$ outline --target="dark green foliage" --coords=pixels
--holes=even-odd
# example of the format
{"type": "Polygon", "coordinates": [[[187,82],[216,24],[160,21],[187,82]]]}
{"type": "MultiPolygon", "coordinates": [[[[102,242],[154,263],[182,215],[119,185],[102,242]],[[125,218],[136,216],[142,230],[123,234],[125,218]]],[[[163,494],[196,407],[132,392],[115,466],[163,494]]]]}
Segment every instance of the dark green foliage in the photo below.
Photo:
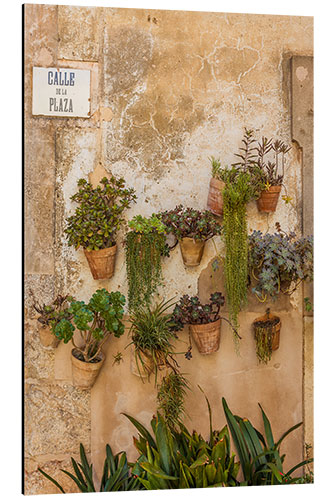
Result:
{"type": "Polygon", "coordinates": [[[52,332],[54,333],[55,328],[59,322],[63,319],[70,319],[71,315],[68,310],[69,303],[75,299],[69,295],[64,296],[58,295],[52,303],[48,305],[43,304],[41,305],[37,302],[32,291],[30,289],[30,293],[33,298],[33,306],[36,312],[39,313],[37,320],[43,325],[51,327],[52,332]]]}
{"type": "Polygon", "coordinates": [[[127,415],[126,416],[135,426],[139,432],[139,439],[134,438],[134,443],[140,455],[133,470],[146,490],[164,489],[197,488],[228,486],[235,486],[239,484],[236,478],[239,470],[239,463],[235,463],[235,454],[230,452],[230,440],[227,425],[219,431],[212,431],[210,413],[210,437],[208,441],[195,431],[191,434],[182,423],[179,431],[170,429],[161,415],[157,414],[151,421],[153,435],[141,424],[133,418],[127,415]]]}
{"type": "Polygon", "coordinates": [[[220,292],[216,292],[210,295],[210,303],[206,304],[201,303],[198,296],[190,297],[187,295],[183,295],[177,303],[173,311],[172,319],[175,324],[174,328],[176,331],[183,329],[186,324],[205,324],[217,321],[220,317],[220,309],[224,304],[225,299],[220,292]]]}
{"type": "Polygon", "coordinates": [[[170,306],[170,299],[169,301],[161,302],[156,305],[152,306],[141,307],[131,312],[130,319],[131,326],[130,328],[131,344],[134,344],[136,361],[139,371],[147,372],[146,365],[143,354],[152,358],[154,365],[155,377],[157,376],[157,372],[159,365],[175,366],[176,363],[173,357],[174,348],[171,342],[177,337],[172,329],[174,325],[171,314],[165,312],[170,306]]]}
{"type": "Polygon", "coordinates": [[[248,258],[249,273],[251,278],[255,279],[255,285],[251,290],[262,302],[269,296],[276,299],[281,291],[289,294],[293,293],[299,284],[303,281],[313,279],[313,235],[297,239],[294,233],[287,234],[282,232],[279,224],[277,224],[278,232],[273,234],[266,233],[264,236],[260,231],[254,231],[249,235],[248,240],[249,249],[248,258]]]}
{"type": "MultiPolygon", "coordinates": [[[[121,452],[115,455],[113,455],[110,445],[106,445],[106,455],[100,487],[96,490],[93,478],[93,464],[89,465],[83,445],[80,443],[80,451],[81,463],[77,462],[71,457],[73,472],[71,472],[61,469],[64,473],[72,479],[82,493],[86,493],[100,491],[100,492],[119,491],[125,491],[138,490],[142,488],[140,483],[137,478],[131,475],[130,466],[127,461],[127,457],[125,452],[121,452]]],[[[43,471],[42,469],[38,468],[39,471],[59,489],[62,493],[66,493],[61,485],[54,479],[43,471]]]]}
{"type": "Polygon", "coordinates": [[[294,471],[312,461],[312,459],[308,459],[298,464],[286,473],[283,470],[283,463],[285,456],[280,454],[280,447],[283,440],[294,430],[301,426],[303,423],[298,423],[285,432],[278,441],[274,441],[273,435],[270,423],[265,413],[259,403],[263,420],[265,432],[265,437],[256,429],[252,425],[249,420],[232,414],[224,398],[222,398],[222,402],[228,425],[239,457],[244,479],[241,485],[251,486],[256,485],[282,484],[285,477],[289,477],[294,471]]]}
{"type": "Polygon", "coordinates": [[[128,303],[130,311],[144,304],[149,304],[153,295],[162,283],[162,272],[161,257],[168,254],[168,248],[166,244],[166,229],[162,222],[154,215],[148,219],[139,215],[135,217],[129,223],[129,227],[133,230],[127,233],[125,242],[126,250],[126,262],[128,289],[128,303]]]}
{"type": "Polygon", "coordinates": [[[187,389],[189,388],[188,383],[184,376],[176,371],[172,371],[163,378],[161,383],[158,387],[158,396],[157,394],[158,409],[162,414],[168,427],[174,429],[179,425],[185,412],[184,405],[184,401],[187,389]]]}
{"type": "Polygon", "coordinates": [[[71,340],[83,361],[90,362],[98,358],[102,346],[106,341],[109,335],[113,333],[116,337],[120,337],[124,332],[124,325],[121,320],[122,320],[124,312],[125,297],[119,292],[109,292],[104,288],[96,291],[92,296],[88,304],[86,304],[82,301],[72,301],[67,310],[68,314],[68,318],[61,320],[55,327],[54,332],[57,337],[67,343],[71,340]],[[78,347],[74,344],[73,337],[75,329],[78,329],[81,333],[84,343],[83,347],[78,347]]]}
{"type": "Polygon", "coordinates": [[[171,233],[179,240],[185,237],[193,238],[196,240],[205,241],[216,235],[221,233],[221,226],[217,222],[211,212],[207,211],[201,211],[190,208],[185,208],[181,205],[179,205],[173,210],[167,211],[157,214],[165,226],[168,234],[171,233]]]}
{"type": "Polygon", "coordinates": [[[71,200],[79,204],[73,216],[68,217],[65,232],[69,245],[73,245],[76,249],[82,247],[88,250],[95,250],[112,247],[115,243],[116,233],[124,222],[122,215],[123,211],[130,206],[130,203],[136,200],[133,188],[125,189],[125,183],[124,179],[111,176],[110,180],[104,177],[100,182],[97,188],[93,188],[91,184],[84,179],[78,180],[79,191],[71,197],[71,200]]]}

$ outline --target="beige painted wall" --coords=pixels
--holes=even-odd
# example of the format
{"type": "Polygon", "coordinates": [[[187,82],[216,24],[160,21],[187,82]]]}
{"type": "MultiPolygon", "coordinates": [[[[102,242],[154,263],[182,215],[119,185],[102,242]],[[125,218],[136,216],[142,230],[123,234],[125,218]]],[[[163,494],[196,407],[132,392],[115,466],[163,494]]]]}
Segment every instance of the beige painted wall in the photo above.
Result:
{"type": "MultiPolygon", "coordinates": [[[[111,280],[95,282],[92,278],[82,251],[67,247],[63,232],[65,219],[75,208],[70,199],[81,176],[97,183],[105,172],[124,176],[129,186],[135,187],[139,200],[127,213],[127,217],[171,208],[180,203],[200,209],[205,208],[210,176],[209,156],[221,157],[222,164],[230,164],[239,145],[244,126],[255,128],[257,135],[277,136],[290,144],[292,138],[289,93],[289,60],[292,55],[312,55],[313,18],[281,16],[158,11],[35,5],[25,5],[25,70],[26,282],[44,302],[59,292],[71,292],[84,301],[99,287],[127,292],[122,230],[118,238],[119,244],[115,274],[111,280]],[[31,67],[58,65],[92,70],[92,117],[88,119],[38,118],[31,116],[31,67]]],[[[133,428],[120,413],[127,412],[148,423],[155,410],[156,391],[151,383],[144,384],[131,373],[129,349],[124,352],[124,362],[114,366],[112,355],[128,344],[128,338],[112,339],[106,347],[107,360],[91,393],[71,387],[70,346],[60,345],[56,351],[46,351],[39,345],[35,321],[27,298],[26,325],[26,417],[27,493],[55,492],[54,488],[39,477],[36,467],[44,465],[49,472],[64,466],[77,452],[81,440],[99,469],[107,441],[117,451],[125,448],[134,459],[132,443],[133,428]],[[62,446],[56,442],[61,435],[62,446]]],[[[186,401],[187,424],[206,435],[208,430],[207,409],[196,384],[201,385],[212,403],[215,428],[225,423],[220,397],[225,396],[233,411],[248,417],[261,428],[258,401],[262,404],[272,422],[276,437],[302,419],[302,362],[303,326],[302,295],[299,291],[291,301],[281,299],[272,307],[282,318],[281,346],[268,366],[258,366],[250,325],[266,308],[252,299],[240,318],[242,339],[239,357],[235,354],[231,331],[224,324],[220,351],[212,356],[202,357],[195,348],[191,362],[179,355],[179,361],[193,388],[186,401]]],[[[295,145],[289,156],[285,181],[294,204],[286,205],[280,200],[276,214],[270,216],[259,214],[254,203],[248,205],[249,230],[273,231],[276,220],[287,230],[300,231],[302,201],[301,158],[295,145]]],[[[178,247],[164,263],[165,286],[159,294],[166,298],[188,293],[206,296],[211,287],[210,264],[215,254],[215,245],[209,241],[199,268],[184,269],[178,247]]],[[[287,468],[302,458],[302,430],[297,430],[285,443],[287,468]]],[[[216,249],[223,251],[221,240],[215,237],[216,249]]],[[[218,278],[219,289],[223,290],[223,279],[218,278]]],[[[187,339],[184,331],[179,339],[187,339]]]]}

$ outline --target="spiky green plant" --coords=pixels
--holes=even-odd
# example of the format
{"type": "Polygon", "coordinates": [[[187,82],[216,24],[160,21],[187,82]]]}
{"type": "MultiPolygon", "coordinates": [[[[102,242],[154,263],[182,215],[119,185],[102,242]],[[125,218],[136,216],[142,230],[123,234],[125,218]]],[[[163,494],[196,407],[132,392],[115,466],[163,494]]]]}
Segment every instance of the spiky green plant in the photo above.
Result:
{"type": "MultiPolygon", "coordinates": [[[[80,445],[80,453],[81,463],[71,458],[73,468],[73,472],[61,469],[61,471],[72,479],[82,493],[96,492],[123,491],[137,490],[142,489],[141,484],[135,476],[131,474],[130,468],[125,451],[114,455],[110,446],[106,444],[106,457],[104,462],[103,473],[100,485],[98,489],[96,489],[93,478],[93,465],[88,463],[84,447],[81,443],[80,445]]],[[[41,469],[37,469],[63,493],[66,493],[62,486],[53,478],[41,469]]]]}
{"type": "Polygon", "coordinates": [[[156,382],[159,367],[166,365],[172,367],[177,364],[173,356],[174,350],[173,341],[177,338],[175,333],[172,329],[174,325],[172,319],[172,313],[165,313],[169,307],[174,304],[169,303],[174,299],[166,301],[162,301],[155,305],[151,306],[141,307],[131,312],[129,320],[130,322],[130,331],[131,343],[134,347],[135,358],[139,373],[148,374],[145,358],[146,355],[153,360],[155,377],[156,382]]]}
{"type": "Polygon", "coordinates": [[[283,463],[285,456],[280,454],[280,447],[283,440],[293,431],[302,425],[301,422],[293,426],[284,433],[278,441],[274,441],[271,425],[261,405],[259,404],[263,420],[265,432],[265,437],[256,429],[252,425],[250,421],[246,418],[242,418],[233,414],[230,410],[225,399],[226,398],[222,398],[222,403],[231,435],[239,457],[243,475],[243,481],[240,485],[257,485],[282,484],[285,478],[290,477],[293,472],[299,468],[313,461],[312,459],[307,459],[293,467],[285,474],[283,470],[283,463]]]}

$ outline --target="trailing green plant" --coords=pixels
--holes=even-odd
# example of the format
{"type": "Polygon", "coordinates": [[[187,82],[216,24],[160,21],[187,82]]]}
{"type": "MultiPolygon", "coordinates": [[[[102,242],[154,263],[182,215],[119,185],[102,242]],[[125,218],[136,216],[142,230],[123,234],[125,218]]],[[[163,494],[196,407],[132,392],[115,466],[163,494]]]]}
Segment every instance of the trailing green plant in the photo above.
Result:
{"type": "MultiPolygon", "coordinates": [[[[88,463],[84,447],[81,443],[80,445],[80,453],[81,463],[72,458],[71,459],[73,470],[72,472],[61,469],[62,472],[72,479],[82,493],[120,491],[134,491],[142,489],[141,484],[137,478],[131,474],[131,466],[128,462],[126,452],[121,452],[114,455],[110,446],[106,444],[106,454],[100,486],[96,488],[93,477],[93,465],[88,463]]],[[[62,493],[66,493],[63,487],[53,478],[40,468],[37,468],[39,472],[56,486],[62,493]]]]}
{"type": "Polygon", "coordinates": [[[158,388],[157,400],[158,404],[158,410],[163,416],[167,426],[170,428],[175,429],[180,423],[185,413],[184,403],[187,389],[189,389],[188,382],[184,376],[175,369],[164,376],[158,388]]]}
{"type": "Polygon", "coordinates": [[[235,170],[231,170],[230,177],[230,182],[228,179],[223,193],[223,201],[224,205],[223,214],[223,239],[225,246],[224,271],[226,295],[229,312],[229,319],[236,331],[239,329],[238,316],[242,308],[247,302],[248,270],[248,252],[246,204],[254,195],[250,182],[250,174],[240,171],[235,174],[235,170]]]}
{"type": "Polygon", "coordinates": [[[111,176],[111,179],[102,178],[99,185],[95,188],[83,178],[79,179],[77,184],[79,188],[78,192],[71,196],[71,200],[79,204],[75,211],[75,214],[67,218],[67,225],[64,232],[68,240],[68,244],[74,246],[77,250],[80,246],[89,251],[107,248],[115,245],[117,231],[124,222],[123,214],[124,210],[130,206],[130,203],[136,200],[134,188],[126,189],[124,179],[111,176]]]}
{"type": "Polygon", "coordinates": [[[255,321],[253,325],[254,330],[254,334],[256,345],[256,354],[259,362],[267,364],[267,362],[271,359],[273,348],[273,341],[275,334],[275,328],[281,320],[277,316],[271,317],[269,315],[270,311],[269,307],[266,312],[266,318],[264,319],[255,321]]]}
{"type": "Polygon", "coordinates": [[[255,281],[255,285],[251,290],[260,301],[264,301],[269,297],[276,299],[280,292],[291,295],[303,281],[313,281],[313,235],[302,237],[297,239],[295,233],[286,234],[282,231],[279,223],[276,224],[277,232],[273,234],[266,233],[265,235],[258,231],[253,231],[248,238],[248,265],[250,278],[255,281]]]}
{"type": "Polygon", "coordinates": [[[128,224],[131,230],[126,235],[125,243],[126,253],[126,262],[128,289],[128,305],[130,310],[135,309],[144,304],[149,304],[153,295],[162,283],[162,271],[161,258],[169,253],[166,241],[166,228],[159,218],[154,213],[150,218],[146,218],[139,215],[134,217],[128,224]]]}
{"type": "Polygon", "coordinates": [[[69,295],[61,296],[63,295],[58,295],[51,304],[47,305],[45,304],[41,304],[36,300],[32,291],[30,289],[30,293],[33,298],[33,308],[39,315],[36,320],[43,325],[50,327],[53,333],[56,326],[62,319],[70,319],[71,315],[68,310],[69,304],[75,299],[69,295]]]}
{"type": "Polygon", "coordinates": [[[131,340],[130,345],[134,345],[135,360],[139,373],[143,375],[149,375],[149,367],[146,358],[153,361],[155,377],[155,383],[157,379],[158,368],[167,366],[172,368],[178,364],[173,356],[174,352],[174,347],[172,343],[177,337],[173,330],[174,324],[172,320],[172,313],[165,313],[170,306],[170,300],[164,301],[152,306],[148,305],[139,307],[131,312],[129,320],[131,325],[129,333],[131,340]]]}
{"type": "Polygon", "coordinates": [[[280,454],[280,446],[284,439],[293,431],[302,425],[301,422],[293,426],[284,433],[278,441],[274,441],[271,425],[261,405],[259,403],[265,431],[265,437],[255,428],[247,418],[242,418],[236,415],[232,414],[224,397],[222,401],[225,414],[232,438],[238,454],[243,474],[243,480],[240,484],[243,486],[283,484],[283,479],[290,476],[299,468],[314,461],[308,458],[293,467],[285,474],[283,470],[283,464],[285,456],[280,454]]]}
{"type": "Polygon", "coordinates": [[[166,227],[167,234],[171,233],[179,240],[186,237],[195,239],[196,240],[205,241],[216,235],[221,233],[221,226],[215,219],[212,213],[207,210],[201,211],[191,208],[186,208],[179,204],[175,209],[162,212],[157,215],[166,227]]]}
{"type": "Polygon", "coordinates": [[[235,462],[235,454],[230,452],[230,439],[227,425],[219,431],[212,431],[211,409],[207,399],[209,411],[210,433],[209,439],[205,440],[197,431],[190,433],[184,425],[180,423],[180,430],[170,429],[162,415],[154,416],[151,422],[152,434],[139,422],[129,415],[124,414],[133,424],[139,432],[139,438],[134,438],[134,443],[140,455],[132,471],[138,475],[138,479],[146,490],[171,489],[198,488],[226,486],[238,486],[237,476],[239,469],[239,462],[235,462]]]}
{"type": "Polygon", "coordinates": [[[56,326],[54,330],[55,335],[65,343],[72,342],[76,350],[76,356],[82,361],[91,363],[98,362],[102,347],[112,333],[116,337],[120,337],[124,332],[124,325],[122,321],[124,310],[125,298],[119,291],[115,292],[109,292],[104,288],[96,291],[87,304],[83,301],[71,301],[68,311],[70,318],[63,318],[56,326]],[[75,344],[73,337],[76,328],[79,332],[81,337],[82,345],[79,346],[75,344]]]}

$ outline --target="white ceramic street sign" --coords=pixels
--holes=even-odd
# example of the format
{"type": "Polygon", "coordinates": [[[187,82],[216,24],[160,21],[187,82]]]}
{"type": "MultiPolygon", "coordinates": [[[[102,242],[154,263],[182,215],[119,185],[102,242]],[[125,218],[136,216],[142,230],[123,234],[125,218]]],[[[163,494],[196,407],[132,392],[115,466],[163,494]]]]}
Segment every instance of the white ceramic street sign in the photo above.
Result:
{"type": "Polygon", "coordinates": [[[84,70],[68,68],[51,68],[33,67],[33,93],[32,114],[37,115],[67,117],[90,117],[90,70],[84,70]]]}

